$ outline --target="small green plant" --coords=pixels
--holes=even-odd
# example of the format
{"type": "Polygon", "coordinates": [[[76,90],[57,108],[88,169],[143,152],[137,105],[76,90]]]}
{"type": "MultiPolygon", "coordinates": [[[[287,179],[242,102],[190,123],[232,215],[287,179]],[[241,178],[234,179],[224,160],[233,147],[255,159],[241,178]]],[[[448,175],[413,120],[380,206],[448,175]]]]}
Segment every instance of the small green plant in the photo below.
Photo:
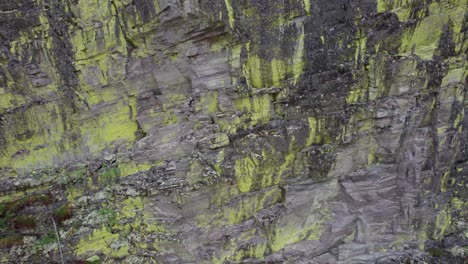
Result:
{"type": "Polygon", "coordinates": [[[101,180],[102,183],[106,185],[107,184],[109,185],[117,182],[119,177],[120,173],[119,169],[116,167],[104,167],[103,169],[102,167],[102,172],[100,176],[101,180]]]}
{"type": "Polygon", "coordinates": [[[49,233],[45,236],[35,241],[34,247],[37,248],[42,247],[46,245],[52,244],[56,242],[56,237],[53,231],[49,231],[49,233]]]}
{"type": "Polygon", "coordinates": [[[114,210],[109,208],[105,208],[98,210],[98,214],[106,220],[106,223],[109,228],[117,224],[117,216],[114,210]]]}
{"type": "Polygon", "coordinates": [[[7,229],[8,227],[8,223],[11,217],[4,217],[0,218],[0,230],[3,231],[7,229]]]}
{"type": "Polygon", "coordinates": [[[5,204],[0,204],[0,216],[3,216],[6,211],[6,207],[5,204]]]}
{"type": "Polygon", "coordinates": [[[78,179],[82,179],[80,180],[84,179],[87,174],[87,169],[86,167],[82,167],[82,168],[75,170],[71,172],[70,173],[71,178],[76,179],[74,178],[78,179]]]}

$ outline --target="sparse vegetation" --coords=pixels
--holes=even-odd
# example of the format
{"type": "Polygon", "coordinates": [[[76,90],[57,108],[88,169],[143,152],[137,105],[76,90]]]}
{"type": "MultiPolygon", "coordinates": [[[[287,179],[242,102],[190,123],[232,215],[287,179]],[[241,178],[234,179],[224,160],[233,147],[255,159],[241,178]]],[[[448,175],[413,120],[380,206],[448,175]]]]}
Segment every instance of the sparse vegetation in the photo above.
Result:
{"type": "Polygon", "coordinates": [[[117,224],[117,216],[114,210],[109,208],[103,208],[98,211],[98,214],[102,217],[106,219],[106,223],[109,228],[117,224]]]}
{"type": "Polygon", "coordinates": [[[54,233],[52,232],[54,231],[50,231],[47,235],[35,241],[34,246],[36,248],[51,244],[56,242],[56,238],[54,233]]]}

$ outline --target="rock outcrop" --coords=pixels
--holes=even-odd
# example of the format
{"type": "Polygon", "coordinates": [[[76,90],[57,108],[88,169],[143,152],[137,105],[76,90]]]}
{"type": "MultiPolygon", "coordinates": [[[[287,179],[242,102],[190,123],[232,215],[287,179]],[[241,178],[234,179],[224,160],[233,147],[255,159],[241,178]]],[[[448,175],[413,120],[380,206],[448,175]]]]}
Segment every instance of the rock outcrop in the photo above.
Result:
{"type": "Polygon", "coordinates": [[[3,263],[464,263],[468,262],[467,181],[468,169],[467,0],[291,0],[277,1],[255,0],[0,0],[0,250],[3,263]]]}

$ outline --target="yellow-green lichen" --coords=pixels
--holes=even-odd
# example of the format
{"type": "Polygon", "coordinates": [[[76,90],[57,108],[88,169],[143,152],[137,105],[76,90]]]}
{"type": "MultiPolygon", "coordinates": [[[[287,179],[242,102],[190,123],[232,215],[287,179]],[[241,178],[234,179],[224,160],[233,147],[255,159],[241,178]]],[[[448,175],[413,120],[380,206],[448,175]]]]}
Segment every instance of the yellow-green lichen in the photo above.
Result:
{"type": "Polygon", "coordinates": [[[217,123],[220,127],[221,131],[225,132],[232,135],[236,133],[237,131],[241,126],[242,121],[239,117],[235,116],[237,117],[222,119],[217,122],[217,123]]]}
{"type": "Polygon", "coordinates": [[[267,249],[267,241],[261,238],[259,240],[259,235],[253,228],[248,230],[238,232],[236,236],[229,239],[225,244],[222,250],[218,254],[214,254],[211,263],[218,263],[220,264],[228,262],[236,262],[234,263],[244,262],[249,259],[264,260],[264,256],[267,249]]]}
{"type": "Polygon", "coordinates": [[[248,82],[251,87],[256,88],[261,88],[265,86],[263,86],[262,73],[262,61],[258,56],[254,55],[250,55],[248,58],[246,63],[244,67],[245,69],[245,74],[248,79],[248,82]]]}
{"type": "Polygon", "coordinates": [[[240,111],[244,112],[250,119],[250,123],[247,123],[246,126],[249,125],[254,126],[260,123],[265,123],[269,121],[271,112],[271,100],[270,95],[266,94],[267,95],[262,95],[244,98],[236,99],[234,103],[236,108],[240,111]]]}
{"type": "Polygon", "coordinates": [[[82,137],[90,148],[91,152],[96,152],[106,147],[110,143],[118,141],[127,142],[131,142],[135,140],[135,133],[138,129],[137,123],[133,118],[136,113],[131,109],[136,109],[134,100],[127,102],[117,103],[104,109],[96,116],[92,116],[91,118],[82,120],[80,128],[82,137]],[[128,107],[132,105],[135,107],[128,107]]]}
{"type": "Polygon", "coordinates": [[[455,198],[452,198],[450,202],[453,208],[457,210],[460,210],[467,207],[468,203],[463,201],[457,197],[453,197],[455,198]]]}
{"type": "Polygon", "coordinates": [[[231,28],[234,28],[235,23],[234,12],[232,5],[231,6],[230,0],[224,0],[225,2],[226,7],[228,14],[229,24],[231,28]]]}
{"type": "Polygon", "coordinates": [[[141,197],[136,197],[134,198],[128,198],[124,200],[123,199],[122,205],[121,212],[120,216],[126,218],[132,218],[136,216],[137,212],[141,211],[143,208],[143,202],[141,197]]]}
{"type": "Polygon", "coordinates": [[[441,190],[442,192],[446,192],[447,190],[447,185],[448,179],[450,175],[450,171],[449,171],[445,173],[444,174],[441,179],[441,190]]]}
{"type": "Polygon", "coordinates": [[[215,91],[213,92],[211,92],[204,96],[201,96],[200,101],[200,107],[202,111],[209,114],[213,114],[217,112],[218,110],[218,102],[217,97],[218,99],[219,92],[215,91]]]}
{"type": "Polygon", "coordinates": [[[324,136],[323,135],[325,127],[324,124],[325,120],[323,119],[319,119],[315,117],[310,117],[308,118],[309,128],[309,134],[307,139],[306,146],[310,146],[314,144],[322,143],[326,143],[329,141],[328,137],[324,136]]]}
{"type": "Polygon", "coordinates": [[[305,0],[303,1],[304,3],[304,8],[307,15],[310,15],[311,4],[310,0],[305,0]]]}
{"type": "Polygon", "coordinates": [[[222,214],[225,220],[227,220],[229,224],[235,224],[253,217],[254,214],[262,209],[269,207],[281,201],[282,199],[282,194],[280,188],[273,188],[273,189],[262,191],[253,195],[246,196],[242,196],[237,200],[233,203],[227,204],[222,206],[222,214]]]}
{"type": "Polygon", "coordinates": [[[210,198],[210,205],[215,206],[221,206],[225,203],[226,203],[232,199],[232,197],[239,195],[239,191],[238,188],[231,185],[223,184],[218,184],[214,187],[217,191],[212,194],[210,198]]]}
{"type": "Polygon", "coordinates": [[[267,246],[264,242],[263,244],[257,245],[249,245],[247,249],[243,249],[237,250],[234,254],[233,260],[236,261],[240,261],[244,259],[250,258],[254,258],[259,260],[263,260],[267,246]]]}
{"type": "Polygon", "coordinates": [[[283,227],[277,227],[274,231],[274,236],[273,241],[271,244],[271,248],[273,252],[277,252],[286,246],[296,243],[303,240],[319,240],[321,236],[324,231],[324,223],[325,219],[320,219],[313,221],[309,221],[304,225],[298,226],[294,224],[288,224],[283,227]]]}
{"type": "Polygon", "coordinates": [[[416,2],[417,4],[419,0],[405,0],[399,1],[381,0],[377,0],[377,10],[379,13],[389,11],[395,13],[400,21],[407,21],[410,16],[413,11],[414,13],[414,9],[413,7],[416,2]]]}
{"type": "Polygon", "coordinates": [[[445,233],[445,232],[449,227],[451,223],[451,215],[449,210],[443,210],[439,212],[438,211],[436,218],[435,225],[435,229],[433,233],[433,238],[436,239],[440,239],[445,233]]]}
{"type": "Polygon", "coordinates": [[[118,168],[120,172],[121,177],[123,177],[131,175],[138,172],[145,171],[149,170],[155,164],[149,163],[138,164],[131,161],[127,161],[129,162],[122,162],[118,164],[118,168]]]}
{"type": "Polygon", "coordinates": [[[254,54],[250,54],[244,66],[243,71],[247,78],[247,82],[250,87],[255,88],[281,87],[285,87],[285,81],[287,81],[287,76],[293,76],[294,83],[296,83],[303,71],[304,63],[303,59],[304,47],[304,35],[303,31],[297,36],[297,40],[294,46],[295,46],[294,56],[290,59],[284,59],[274,58],[270,60],[263,59],[254,54]]]}
{"type": "Polygon", "coordinates": [[[261,155],[253,154],[241,158],[236,160],[235,167],[236,182],[240,192],[248,192],[254,189],[266,188],[274,185],[278,185],[282,180],[287,170],[292,168],[296,156],[294,151],[290,151],[288,154],[284,154],[277,152],[273,149],[268,150],[264,148],[261,155]]]}
{"type": "Polygon", "coordinates": [[[237,181],[237,186],[241,192],[249,192],[251,189],[253,184],[256,179],[257,173],[257,168],[260,162],[255,158],[248,156],[247,157],[237,160],[235,166],[235,173],[237,181]]]}
{"type": "Polygon", "coordinates": [[[292,64],[292,71],[294,78],[294,84],[296,84],[299,79],[299,78],[303,71],[304,65],[303,57],[304,49],[304,28],[302,28],[302,32],[301,33],[298,37],[295,51],[292,64]]]}
{"type": "Polygon", "coordinates": [[[128,246],[121,247],[116,251],[111,248],[110,245],[115,242],[119,240],[119,234],[113,234],[108,229],[103,228],[101,229],[95,229],[88,237],[81,239],[75,248],[75,253],[78,255],[89,255],[94,254],[98,252],[102,252],[103,254],[116,257],[120,257],[128,255],[128,246]]]}
{"type": "MultiPolygon", "coordinates": [[[[413,50],[416,55],[425,60],[429,60],[432,59],[434,53],[438,47],[439,39],[441,36],[443,27],[450,19],[454,25],[461,25],[466,11],[466,0],[464,6],[460,2],[460,7],[454,6],[445,6],[438,2],[433,2],[429,7],[429,16],[425,17],[417,26],[415,29],[409,29],[405,31],[400,48],[400,53],[405,56],[409,55],[413,50]]],[[[459,33],[459,28],[454,28],[455,33],[459,33]]]]}

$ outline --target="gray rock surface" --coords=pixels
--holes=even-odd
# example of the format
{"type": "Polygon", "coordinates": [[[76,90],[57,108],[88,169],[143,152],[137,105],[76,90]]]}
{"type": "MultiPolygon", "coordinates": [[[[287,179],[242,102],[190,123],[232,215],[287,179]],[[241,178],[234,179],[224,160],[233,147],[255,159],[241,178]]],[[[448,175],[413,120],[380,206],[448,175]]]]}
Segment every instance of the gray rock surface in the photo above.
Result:
{"type": "Polygon", "coordinates": [[[227,0],[37,0],[0,0],[0,261],[4,263],[60,263],[62,258],[68,263],[418,263],[466,263],[468,259],[467,187],[468,163],[468,98],[466,58],[467,0],[415,1],[364,0],[356,1],[334,0],[237,1],[227,0]]]}

